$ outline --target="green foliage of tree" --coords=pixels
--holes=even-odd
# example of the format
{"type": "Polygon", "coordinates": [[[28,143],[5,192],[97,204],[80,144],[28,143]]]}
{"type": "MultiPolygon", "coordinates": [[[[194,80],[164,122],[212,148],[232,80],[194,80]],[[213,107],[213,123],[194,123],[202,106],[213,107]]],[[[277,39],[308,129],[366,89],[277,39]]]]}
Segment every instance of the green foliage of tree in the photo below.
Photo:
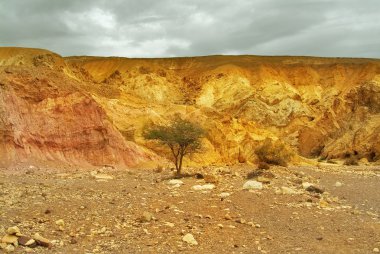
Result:
{"type": "Polygon", "coordinates": [[[173,159],[177,173],[177,175],[181,175],[183,157],[188,154],[194,152],[198,151],[201,147],[201,139],[205,134],[205,130],[199,125],[188,120],[184,119],[177,115],[172,120],[169,125],[155,125],[145,128],[143,135],[145,139],[150,140],[156,140],[165,145],[170,149],[173,159]]]}

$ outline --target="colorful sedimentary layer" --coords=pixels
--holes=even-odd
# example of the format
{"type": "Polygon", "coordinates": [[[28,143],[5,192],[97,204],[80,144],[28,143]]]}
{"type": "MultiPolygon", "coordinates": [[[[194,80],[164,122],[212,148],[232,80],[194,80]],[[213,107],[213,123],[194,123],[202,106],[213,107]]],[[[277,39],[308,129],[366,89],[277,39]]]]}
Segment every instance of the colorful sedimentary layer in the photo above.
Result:
{"type": "Polygon", "coordinates": [[[178,113],[197,121],[207,129],[208,135],[203,141],[203,153],[192,155],[188,162],[208,164],[236,163],[240,160],[255,162],[254,149],[266,138],[282,141],[299,155],[298,160],[303,157],[343,157],[349,153],[366,158],[370,161],[379,160],[380,154],[380,60],[368,59],[298,57],[225,56],[155,59],[143,59],[88,57],[62,57],[47,50],[13,48],[0,48],[0,157],[3,164],[30,159],[62,161],[77,164],[90,164],[95,165],[110,164],[131,166],[159,158],[153,154],[161,150],[158,146],[141,138],[141,130],[146,124],[167,122],[170,117],[178,113]]]}

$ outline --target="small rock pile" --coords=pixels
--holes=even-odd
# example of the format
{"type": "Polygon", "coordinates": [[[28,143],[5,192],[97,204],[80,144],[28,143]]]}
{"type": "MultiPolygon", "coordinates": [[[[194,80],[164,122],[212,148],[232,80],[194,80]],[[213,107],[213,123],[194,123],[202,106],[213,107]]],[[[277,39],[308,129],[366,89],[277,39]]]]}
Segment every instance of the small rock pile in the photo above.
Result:
{"type": "Polygon", "coordinates": [[[14,251],[16,247],[21,246],[23,246],[27,248],[34,248],[38,246],[40,246],[50,248],[52,245],[51,241],[43,237],[39,234],[37,233],[32,237],[26,236],[21,233],[20,229],[16,226],[12,227],[9,227],[6,231],[6,235],[4,235],[1,239],[0,243],[0,247],[4,252],[9,253],[14,251]]]}

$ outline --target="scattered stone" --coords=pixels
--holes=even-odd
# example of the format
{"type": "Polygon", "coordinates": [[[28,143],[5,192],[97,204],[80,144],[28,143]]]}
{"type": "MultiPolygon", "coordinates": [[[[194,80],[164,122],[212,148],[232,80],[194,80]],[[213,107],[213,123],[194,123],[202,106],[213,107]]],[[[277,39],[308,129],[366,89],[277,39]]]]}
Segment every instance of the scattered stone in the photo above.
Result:
{"type": "Polygon", "coordinates": [[[60,219],[56,221],[55,224],[59,226],[64,226],[65,224],[63,219],[60,219]]]}
{"type": "Polygon", "coordinates": [[[303,182],[302,185],[303,189],[305,189],[305,190],[311,186],[312,186],[312,184],[308,182],[303,182]]]}
{"type": "Polygon", "coordinates": [[[247,190],[254,189],[261,190],[263,188],[263,184],[260,182],[254,180],[250,180],[248,181],[243,185],[243,189],[249,189],[247,190]]]}
{"type": "Polygon", "coordinates": [[[171,185],[182,185],[183,183],[184,182],[178,179],[172,179],[168,181],[168,184],[171,185]]]}
{"type": "Polygon", "coordinates": [[[69,242],[71,244],[77,244],[77,240],[75,238],[71,238],[69,242]]]}
{"type": "Polygon", "coordinates": [[[321,187],[319,186],[314,185],[310,185],[310,186],[306,188],[307,191],[321,194],[324,193],[325,190],[321,187]]]}
{"type": "Polygon", "coordinates": [[[297,194],[297,191],[293,189],[288,187],[282,186],[281,188],[282,194],[289,194],[287,195],[297,194]]]}
{"type": "Polygon", "coordinates": [[[20,236],[21,234],[20,229],[16,226],[12,227],[9,227],[6,232],[7,234],[12,235],[20,236]]]}
{"type": "Polygon", "coordinates": [[[20,236],[18,239],[18,241],[19,245],[31,248],[33,248],[37,246],[37,244],[35,240],[29,237],[25,236],[20,236]]]}
{"type": "Polygon", "coordinates": [[[95,174],[94,177],[95,179],[108,180],[112,180],[115,178],[112,176],[107,174],[101,173],[97,173],[99,174],[95,174]]]}
{"type": "Polygon", "coordinates": [[[165,222],[165,224],[164,225],[172,228],[176,225],[175,224],[170,222],[165,222]]]}
{"type": "Polygon", "coordinates": [[[246,220],[241,218],[237,219],[234,221],[241,224],[245,224],[246,222],[246,220]]]}
{"type": "Polygon", "coordinates": [[[143,213],[143,214],[138,220],[142,223],[150,222],[151,221],[153,217],[152,213],[146,211],[144,212],[143,213]]]}
{"type": "Polygon", "coordinates": [[[224,226],[222,224],[217,224],[217,225],[221,230],[224,226]]]}
{"type": "Polygon", "coordinates": [[[4,248],[4,250],[7,254],[8,253],[15,251],[15,247],[13,245],[9,244],[4,248]]]}
{"type": "Polygon", "coordinates": [[[328,208],[329,207],[329,203],[324,200],[320,200],[319,203],[319,207],[324,208],[328,208]]]}
{"type": "Polygon", "coordinates": [[[337,181],[335,184],[335,187],[341,187],[343,184],[341,182],[337,181]]]}
{"type": "Polygon", "coordinates": [[[374,247],[373,252],[378,253],[380,252],[379,248],[375,248],[374,247]]]}
{"type": "Polygon", "coordinates": [[[18,237],[14,235],[10,235],[8,234],[4,236],[1,240],[1,242],[8,244],[12,244],[17,247],[18,245],[18,237]]]}
{"type": "Polygon", "coordinates": [[[228,214],[227,214],[224,216],[225,220],[232,220],[232,217],[228,214]]]}
{"type": "Polygon", "coordinates": [[[41,246],[50,248],[52,244],[51,241],[46,238],[45,238],[38,233],[34,234],[33,238],[37,243],[37,244],[41,246]]]}
{"type": "Polygon", "coordinates": [[[222,193],[220,193],[219,196],[221,198],[226,198],[230,196],[230,193],[224,192],[222,193]]]}
{"type": "Polygon", "coordinates": [[[204,185],[196,185],[192,186],[192,189],[195,190],[199,191],[200,190],[210,190],[215,188],[215,185],[213,184],[206,184],[204,185]]]}
{"type": "Polygon", "coordinates": [[[63,219],[60,219],[56,221],[55,224],[59,226],[59,230],[62,231],[64,230],[65,223],[63,219]]]}
{"type": "Polygon", "coordinates": [[[189,233],[185,235],[182,239],[185,243],[186,242],[191,245],[198,245],[198,242],[197,242],[192,234],[189,233]]]}

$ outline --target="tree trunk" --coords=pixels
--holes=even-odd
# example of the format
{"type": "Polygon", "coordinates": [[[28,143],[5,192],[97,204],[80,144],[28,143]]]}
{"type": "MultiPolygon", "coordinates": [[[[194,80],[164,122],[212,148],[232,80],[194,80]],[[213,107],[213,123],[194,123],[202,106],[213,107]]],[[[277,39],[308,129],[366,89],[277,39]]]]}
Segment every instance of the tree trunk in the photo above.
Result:
{"type": "Polygon", "coordinates": [[[180,156],[176,156],[175,158],[174,156],[174,162],[177,173],[178,176],[180,171],[179,163],[179,159],[178,161],[179,157],[180,156]]]}
{"type": "Polygon", "coordinates": [[[181,174],[182,164],[183,155],[181,153],[179,156],[179,165],[177,171],[177,175],[180,175],[181,174]]]}

